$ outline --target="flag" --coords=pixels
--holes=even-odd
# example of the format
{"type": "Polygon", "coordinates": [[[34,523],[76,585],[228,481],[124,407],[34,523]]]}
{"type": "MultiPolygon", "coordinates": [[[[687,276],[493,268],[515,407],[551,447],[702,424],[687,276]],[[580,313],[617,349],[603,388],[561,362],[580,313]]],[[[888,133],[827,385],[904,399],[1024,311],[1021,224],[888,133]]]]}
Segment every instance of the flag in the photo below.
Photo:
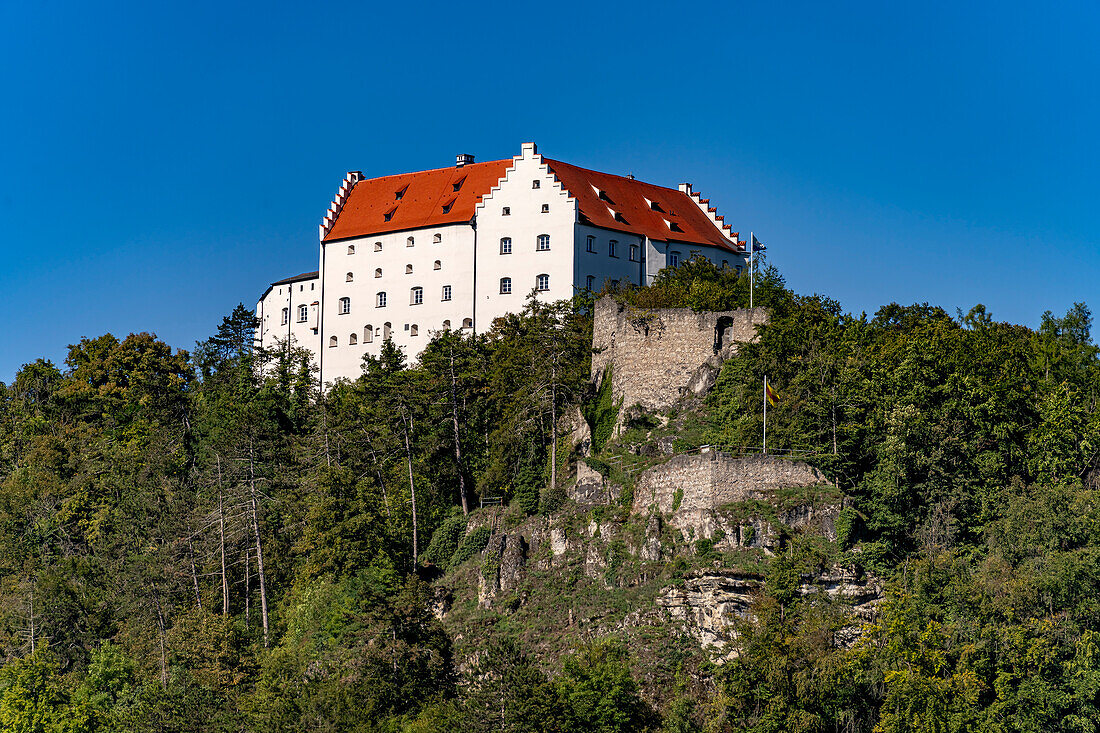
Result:
{"type": "Polygon", "coordinates": [[[751,234],[751,244],[753,252],[759,252],[766,251],[766,247],[756,238],[754,234],[751,234]]]}
{"type": "Polygon", "coordinates": [[[777,405],[779,401],[779,396],[766,381],[765,384],[765,395],[768,402],[773,407],[777,405]]]}

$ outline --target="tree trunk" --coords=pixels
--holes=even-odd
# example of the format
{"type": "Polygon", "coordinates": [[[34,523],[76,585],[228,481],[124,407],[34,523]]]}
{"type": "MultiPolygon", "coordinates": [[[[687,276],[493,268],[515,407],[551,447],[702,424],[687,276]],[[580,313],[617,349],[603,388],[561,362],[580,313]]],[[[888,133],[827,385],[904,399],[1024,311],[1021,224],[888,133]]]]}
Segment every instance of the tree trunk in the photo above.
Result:
{"type": "Polygon", "coordinates": [[[249,459],[250,475],[250,491],[252,523],[257,559],[258,576],[260,588],[263,635],[265,648],[269,647],[269,627],[266,591],[266,582],[264,569],[261,538],[258,523],[258,504],[255,477],[254,449],[250,442],[250,455],[249,459]]]}
{"type": "Polygon", "coordinates": [[[407,457],[408,475],[412,509],[413,537],[413,563],[415,567],[418,560],[418,532],[417,509],[413,471],[410,435],[413,428],[413,423],[411,415],[407,415],[403,407],[401,416],[407,457]]]}
{"type": "Polygon", "coordinates": [[[464,515],[468,515],[469,511],[465,476],[466,472],[462,457],[457,404],[456,377],[454,369],[454,355],[452,346],[449,353],[449,367],[451,383],[451,407],[455,457],[458,470],[461,505],[464,515]]]}
{"type": "Polygon", "coordinates": [[[197,608],[201,610],[202,608],[201,597],[195,561],[192,541],[188,537],[188,544],[190,567],[193,583],[193,587],[196,599],[197,608]]]}
{"type": "Polygon", "coordinates": [[[244,551],[245,555],[244,595],[245,601],[245,630],[248,631],[250,626],[250,555],[247,546],[244,551]]]}
{"type": "Polygon", "coordinates": [[[218,476],[218,503],[219,545],[221,572],[222,596],[222,615],[226,617],[228,613],[229,597],[229,588],[227,574],[225,544],[224,512],[223,503],[222,480],[220,454],[217,456],[218,476]]]}
{"type": "Polygon", "coordinates": [[[165,621],[160,601],[155,586],[151,586],[157,612],[158,626],[158,638],[160,654],[160,668],[162,689],[166,689],[168,679],[167,672],[165,642],[165,621]]]}
{"type": "MultiPolygon", "coordinates": [[[[551,491],[555,490],[557,485],[557,428],[556,405],[556,384],[552,380],[551,389],[551,435],[552,439],[551,448],[551,491]]],[[[556,373],[553,378],[556,380],[556,373]]]]}

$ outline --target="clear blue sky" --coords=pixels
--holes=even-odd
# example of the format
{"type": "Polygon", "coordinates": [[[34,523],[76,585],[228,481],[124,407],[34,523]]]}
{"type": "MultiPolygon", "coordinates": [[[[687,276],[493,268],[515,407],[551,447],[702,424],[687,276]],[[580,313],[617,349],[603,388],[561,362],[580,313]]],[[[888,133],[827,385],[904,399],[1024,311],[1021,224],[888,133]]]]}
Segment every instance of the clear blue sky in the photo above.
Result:
{"type": "Polygon", "coordinates": [[[317,267],[316,227],[345,171],[359,169],[369,176],[448,165],[460,151],[484,160],[517,155],[521,141],[533,140],[551,157],[668,186],[690,180],[743,235],[754,229],[795,290],[827,293],[856,313],[889,302],[932,302],[953,311],[982,301],[997,319],[1034,325],[1047,308],[1060,313],[1081,299],[1100,309],[1100,267],[1100,12],[1095,2],[1021,3],[499,3],[52,3],[0,0],[0,292],[7,298],[0,338],[0,381],[10,381],[21,364],[42,356],[61,363],[69,345],[84,336],[151,330],[174,346],[191,349],[240,301],[251,307],[267,282],[317,267]]]}

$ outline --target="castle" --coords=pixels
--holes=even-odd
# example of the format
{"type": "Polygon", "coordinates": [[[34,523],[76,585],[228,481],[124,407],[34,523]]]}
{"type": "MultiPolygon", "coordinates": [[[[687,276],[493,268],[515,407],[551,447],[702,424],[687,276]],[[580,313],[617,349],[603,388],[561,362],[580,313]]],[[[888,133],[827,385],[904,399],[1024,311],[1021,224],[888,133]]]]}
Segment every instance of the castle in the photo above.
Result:
{"type": "Polygon", "coordinates": [[[311,350],[323,385],[360,376],[363,354],[378,354],[387,337],[414,360],[436,330],[488,331],[497,317],[520,310],[529,293],[546,302],[568,298],[583,290],[599,291],[607,282],[649,285],[660,270],[699,255],[722,267],[745,268],[748,251],[712,205],[686,182],[675,189],[585,169],[541,156],[534,143],[524,143],[518,157],[476,164],[471,155],[459,155],[451,167],[366,179],[361,172],[348,172],[320,227],[319,270],[273,282],[257,302],[257,343],[266,349],[289,343],[311,350]]]}

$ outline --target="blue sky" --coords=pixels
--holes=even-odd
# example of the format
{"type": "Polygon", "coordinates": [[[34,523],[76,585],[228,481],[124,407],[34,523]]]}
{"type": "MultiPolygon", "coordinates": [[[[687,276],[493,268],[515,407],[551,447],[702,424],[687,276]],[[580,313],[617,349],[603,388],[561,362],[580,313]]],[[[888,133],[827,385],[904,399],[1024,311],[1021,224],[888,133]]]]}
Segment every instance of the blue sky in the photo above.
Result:
{"type": "Polygon", "coordinates": [[[0,336],[0,381],[10,381],[21,364],[42,356],[61,363],[69,345],[84,336],[150,331],[183,349],[208,336],[238,301],[251,306],[268,281],[316,268],[316,226],[347,169],[373,176],[451,164],[460,151],[484,160],[517,155],[522,141],[533,140],[551,157],[664,185],[691,181],[743,235],[755,230],[795,290],[828,294],[856,313],[889,302],[932,302],[952,311],[984,302],[997,319],[1035,325],[1045,309],[1061,313],[1081,299],[1100,309],[1100,94],[1100,11],[1095,3],[569,3],[213,4],[29,2],[0,0],[0,289],[8,300],[0,336]]]}

